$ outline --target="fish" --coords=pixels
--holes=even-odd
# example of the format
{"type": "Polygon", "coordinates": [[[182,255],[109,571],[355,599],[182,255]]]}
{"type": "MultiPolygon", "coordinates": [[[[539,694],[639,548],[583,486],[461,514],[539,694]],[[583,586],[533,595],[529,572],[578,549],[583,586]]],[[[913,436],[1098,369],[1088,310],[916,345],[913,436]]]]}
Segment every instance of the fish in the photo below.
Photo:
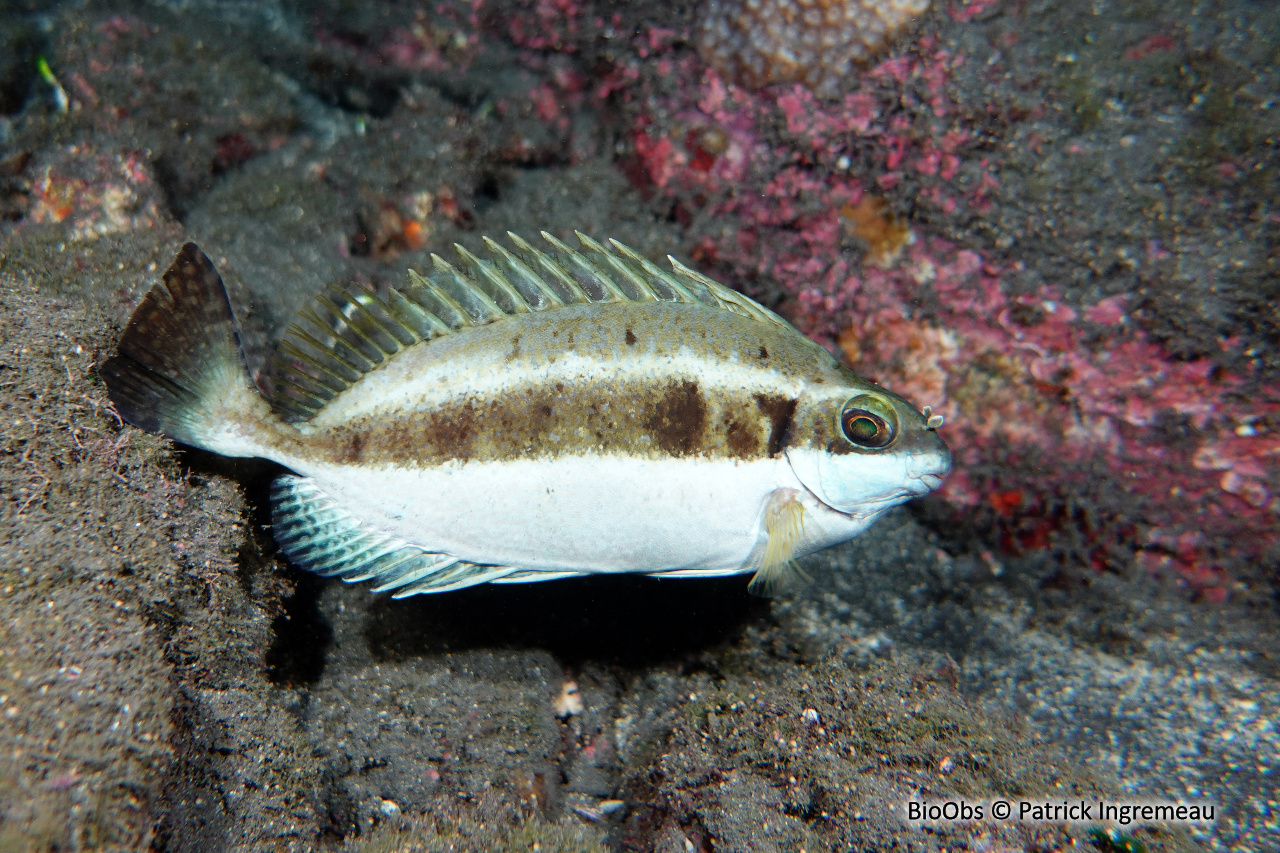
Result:
{"type": "Polygon", "coordinates": [[[484,237],[484,258],[456,245],[456,264],[433,254],[429,273],[411,272],[400,287],[335,286],[316,296],[284,333],[259,383],[248,368],[232,303],[213,262],[189,242],[133,312],[101,374],[117,414],[132,425],[223,456],[266,458],[286,469],[271,486],[273,536],[284,556],[303,569],[402,597],[492,583],[520,583],[599,574],[636,573],[667,579],[751,574],[750,591],[768,595],[785,586],[797,558],[855,537],[889,509],[938,487],[953,465],[950,449],[938,433],[942,418],[859,376],[776,313],[670,257],[668,271],[616,240],[603,244],[579,232],[577,249],[543,231],[544,249],[509,233],[510,247],[484,237]]]}

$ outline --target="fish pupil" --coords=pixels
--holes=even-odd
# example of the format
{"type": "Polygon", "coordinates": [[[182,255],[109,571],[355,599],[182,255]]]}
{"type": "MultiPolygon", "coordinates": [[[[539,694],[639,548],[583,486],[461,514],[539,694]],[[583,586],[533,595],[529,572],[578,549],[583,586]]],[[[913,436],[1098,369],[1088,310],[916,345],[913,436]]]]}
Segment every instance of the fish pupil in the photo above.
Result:
{"type": "Polygon", "coordinates": [[[883,419],[869,412],[856,409],[844,412],[843,425],[843,430],[846,436],[852,443],[866,447],[882,447],[892,439],[892,433],[887,424],[883,419]]]}

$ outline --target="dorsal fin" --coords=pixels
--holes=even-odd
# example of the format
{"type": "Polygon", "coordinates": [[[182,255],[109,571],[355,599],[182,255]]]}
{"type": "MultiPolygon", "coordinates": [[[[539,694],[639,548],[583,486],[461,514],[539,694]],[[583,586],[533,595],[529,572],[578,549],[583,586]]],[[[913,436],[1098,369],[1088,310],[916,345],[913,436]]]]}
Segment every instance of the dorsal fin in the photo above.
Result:
{"type": "Polygon", "coordinates": [[[402,349],[427,340],[534,311],[550,311],[570,304],[656,301],[700,304],[791,328],[787,322],[754,301],[669,258],[673,270],[668,273],[615,239],[606,246],[578,232],[582,248],[576,251],[544,231],[550,251],[541,251],[516,235],[508,232],[514,251],[484,237],[488,258],[482,258],[457,245],[457,266],[433,254],[431,271],[424,275],[409,270],[407,284],[382,296],[366,285],[334,287],[315,298],[286,331],[275,354],[270,375],[274,407],[287,421],[305,420],[371,370],[402,349]]]}

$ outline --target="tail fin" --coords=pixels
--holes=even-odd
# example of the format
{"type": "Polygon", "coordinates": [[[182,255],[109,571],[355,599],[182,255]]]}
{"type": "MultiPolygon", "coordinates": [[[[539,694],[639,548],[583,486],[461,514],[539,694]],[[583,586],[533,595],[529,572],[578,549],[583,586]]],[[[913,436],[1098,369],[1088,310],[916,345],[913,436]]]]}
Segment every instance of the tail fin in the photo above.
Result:
{"type": "Polygon", "coordinates": [[[159,432],[181,442],[232,455],[251,455],[226,442],[227,413],[251,411],[266,406],[251,381],[240,346],[235,319],[222,281],[209,258],[193,243],[186,243],[163,276],[163,283],[153,286],[132,315],[118,343],[118,355],[101,365],[100,371],[116,409],[125,420],[148,431],[159,432]]]}

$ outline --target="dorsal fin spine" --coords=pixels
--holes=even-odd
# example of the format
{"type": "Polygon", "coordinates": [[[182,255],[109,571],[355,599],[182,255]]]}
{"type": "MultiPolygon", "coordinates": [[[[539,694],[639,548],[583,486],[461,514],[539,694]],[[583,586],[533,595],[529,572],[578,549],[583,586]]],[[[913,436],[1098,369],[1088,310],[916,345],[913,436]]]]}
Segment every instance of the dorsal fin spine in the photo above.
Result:
{"type": "Polygon", "coordinates": [[[292,371],[287,374],[273,378],[274,384],[278,386],[283,383],[290,386],[310,398],[325,400],[345,389],[348,384],[317,365],[304,354],[294,348],[285,349],[282,344],[282,350],[288,354],[293,355],[301,361],[307,359],[306,363],[317,368],[315,372],[333,378],[337,387],[323,381],[320,377],[301,370],[292,371]]]}
{"type": "Polygon", "coordinates": [[[322,407],[331,398],[307,394],[300,394],[295,385],[285,390],[275,389],[278,399],[278,404],[283,408],[287,408],[291,413],[300,414],[305,417],[322,407]]]}
{"type": "MultiPolygon", "coordinates": [[[[395,340],[401,349],[419,341],[420,337],[415,331],[404,324],[392,311],[388,299],[385,303],[368,284],[364,284],[355,298],[358,303],[391,338],[395,340]]],[[[389,289],[388,294],[392,293],[395,289],[389,289]]]]}
{"type": "Polygon", "coordinates": [[[542,231],[540,235],[565,256],[566,260],[581,270],[583,274],[600,283],[605,293],[609,298],[594,301],[606,302],[615,301],[632,301],[604,271],[588,263],[585,258],[548,232],[542,231]]]}
{"type": "Polygon", "coordinates": [[[530,308],[524,297],[488,262],[478,258],[461,245],[455,243],[455,250],[473,272],[475,278],[484,280],[496,291],[504,295],[512,304],[512,310],[499,309],[509,314],[529,312],[530,308]]]}
{"type": "Polygon", "coordinates": [[[566,288],[573,297],[573,303],[583,303],[592,301],[590,297],[570,274],[558,263],[554,259],[537,249],[514,233],[508,232],[509,237],[518,248],[532,256],[538,264],[549,273],[566,288]]]}
{"type": "Polygon", "coordinates": [[[340,381],[350,382],[359,377],[364,372],[358,365],[354,364],[340,352],[333,347],[326,346],[299,324],[295,324],[289,331],[289,335],[281,341],[280,348],[289,347],[291,353],[305,362],[334,375],[340,381]],[[340,367],[349,370],[352,378],[335,374],[333,370],[316,360],[314,356],[294,344],[290,339],[291,337],[301,340],[327,355],[340,367]]]}
{"type": "Polygon", "coordinates": [[[489,322],[507,314],[490,296],[477,286],[473,285],[452,265],[435,253],[431,254],[435,273],[452,278],[460,293],[470,296],[474,299],[480,312],[480,317],[469,311],[465,314],[473,324],[479,321],[489,322]]]}
{"type": "Polygon", "coordinates": [[[668,257],[676,272],[704,286],[719,303],[723,307],[753,319],[788,326],[787,322],[754,301],[696,271],[689,268],[670,255],[668,257]]]}
{"type": "MultiPolygon", "coordinates": [[[[455,313],[457,317],[456,323],[450,324],[447,320],[441,319],[451,330],[464,326],[470,322],[470,314],[446,292],[429,279],[420,275],[416,271],[410,270],[409,277],[412,284],[429,295],[447,309],[455,313]]],[[[423,310],[428,310],[426,305],[423,310]]]]}
{"type": "Polygon", "coordinates": [[[574,231],[584,246],[634,287],[644,300],[664,301],[646,280],[641,276],[627,263],[609,251],[606,247],[579,231],[574,231]]]}
{"type": "Polygon", "coordinates": [[[394,317],[417,336],[418,340],[425,340],[450,331],[447,325],[434,314],[408,298],[396,288],[388,290],[387,307],[394,317]]]}
{"type": "MultiPolygon", "coordinates": [[[[361,340],[369,344],[372,348],[372,352],[365,350],[361,353],[376,365],[382,362],[389,353],[383,345],[369,334],[369,330],[361,327],[354,317],[350,316],[340,307],[332,301],[328,294],[322,294],[316,297],[315,303],[324,308],[337,319],[346,325],[361,340]]],[[[336,293],[340,296],[348,296],[340,290],[333,287],[329,293],[336,293]]],[[[358,304],[348,297],[347,301],[353,308],[358,309],[358,304]]]]}
{"type": "MultiPolygon", "coordinates": [[[[337,374],[331,367],[320,362],[312,355],[299,347],[290,340],[286,339],[281,341],[279,347],[280,351],[292,356],[304,364],[314,368],[319,375],[314,375],[307,373],[301,374],[304,378],[336,393],[349,385],[354,379],[337,374]],[[334,380],[332,385],[322,379],[326,376],[330,377],[334,380]]],[[[353,369],[347,364],[339,360],[336,355],[332,359],[339,362],[340,366],[350,369],[352,377],[358,378],[361,374],[353,369]]],[[[305,386],[298,386],[306,390],[305,386]]]]}
{"type": "Polygon", "coordinates": [[[657,266],[647,259],[619,241],[611,239],[610,243],[624,256],[639,266],[649,275],[660,281],[680,297],[681,301],[696,303],[700,302],[688,288],[671,275],[657,266]]]}
{"type": "Polygon", "coordinates": [[[333,292],[345,297],[352,310],[352,314],[357,313],[366,320],[362,325],[357,319],[335,304],[331,302],[334,312],[346,320],[351,327],[381,353],[384,359],[400,350],[403,345],[398,339],[364,303],[370,294],[358,292],[346,292],[334,287],[333,292]],[[389,338],[391,343],[379,339],[379,331],[389,338]]]}
{"type": "Polygon", "coordinates": [[[673,272],[676,276],[682,276],[699,285],[706,290],[710,298],[714,300],[719,307],[731,310],[732,303],[728,302],[712,287],[708,287],[706,282],[692,270],[686,267],[672,255],[667,255],[667,260],[671,264],[673,272]]]}
{"type": "MultiPolygon", "coordinates": [[[[332,353],[344,364],[361,374],[367,372],[377,363],[370,360],[367,355],[337,335],[333,335],[333,345],[327,345],[311,338],[322,351],[332,353]]],[[[314,307],[309,307],[301,312],[300,317],[309,322],[317,329],[329,330],[330,326],[315,311],[314,307]]]]}
{"type": "Polygon", "coordinates": [[[504,247],[487,237],[483,237],[484,242],[487,248],[504,262],[508,269],[516,273],[525,284],[554,306],[565,305],[564,301],[556,291],[544,282],[520,259],[511,253],[504,247]]]}
{"type": "MultiPolygon", "coordinates": [[[[315,405],[321,405],[329,399],[323,395],[305,387],[297,381],[296,376],[283,377],[279,377],[275,380],[278,385],[282,383],[291,387],[294,391],[303,395],[311,401],[315,401],[315,405]]],[[[332,394],[336,393],[341,389],[336,390],[323,386],[325,390],[332,394]]],[[[308,405],[307,400],[297,400],[302,405],[308,405]]],[[[296,397],[296,394],[291,394],[291,397],[296,397]]]]}

